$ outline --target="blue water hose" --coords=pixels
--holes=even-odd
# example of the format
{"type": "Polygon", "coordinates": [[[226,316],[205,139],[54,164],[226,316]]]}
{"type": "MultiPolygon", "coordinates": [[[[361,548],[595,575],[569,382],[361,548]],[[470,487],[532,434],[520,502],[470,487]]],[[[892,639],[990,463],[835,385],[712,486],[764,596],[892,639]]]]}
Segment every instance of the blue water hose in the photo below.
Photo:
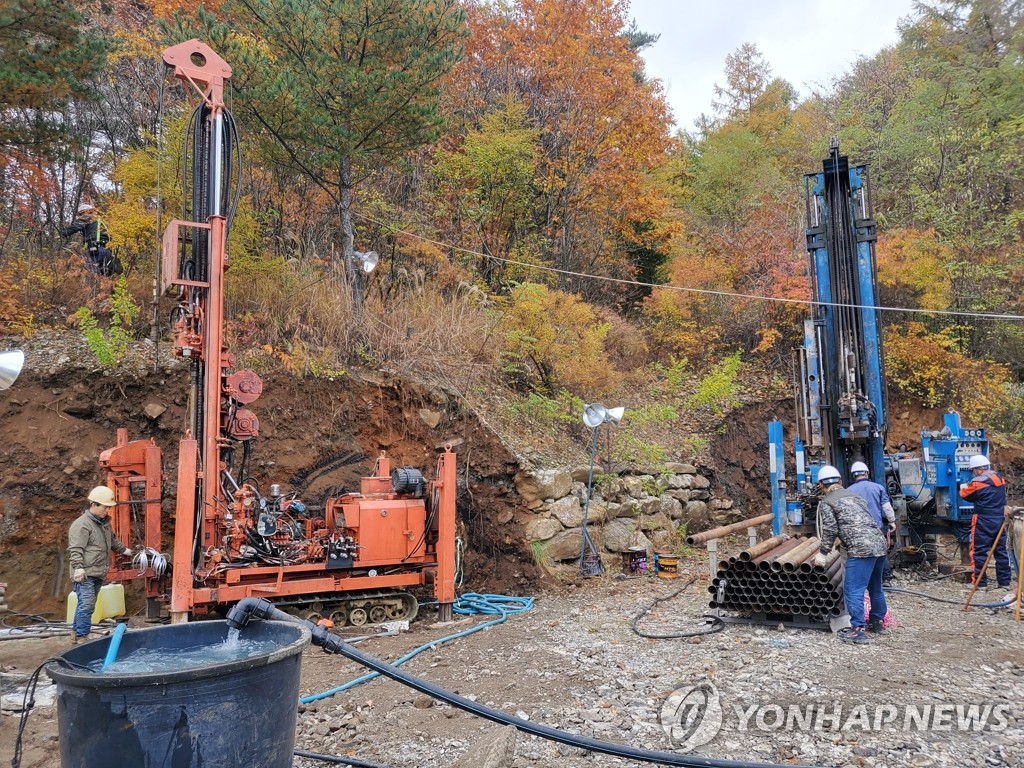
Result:
{"type": "Polygon", "coordinates": [[[105,658],[99,671],[101,673],[105,671],[109,665],[115,661],[121,641],[127,629],[127,623],[118,623],[111,636],[110,641],[105,658]]]}
{"type": "MultiPolygon", "coordinates": [[[[456,600],[453,606],[453,612],[462,615],[496,615],[498,618],[480,624],[465,630],[419,646],[394,662],[392,666],[399,666],[426,650],[431,649],[455,639],[466,636],[501,623],[510,615],[530,610],[533,606],[533,598],[490,594],[466,593],[456,600]]],[[[324,699],[357,686],[380,676],[380,672],[371,672],[330,690],[300,698],[298,703],[305,704],[324,699]]]]}

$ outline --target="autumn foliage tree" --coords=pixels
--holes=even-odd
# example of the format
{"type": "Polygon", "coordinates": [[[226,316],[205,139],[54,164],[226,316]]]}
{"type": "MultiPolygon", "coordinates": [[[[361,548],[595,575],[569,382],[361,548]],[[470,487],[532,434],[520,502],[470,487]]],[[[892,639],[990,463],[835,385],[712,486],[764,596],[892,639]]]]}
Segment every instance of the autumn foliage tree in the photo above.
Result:
{"type": "Polygon", "coordinates": [[[539,155],[532,187],[534,193],[531,215],[541,236],[538,259],[561,271],[558,283],[587,297],[615,301],[616,291],[594,281],[580,280],[567,273],[593,273],[629,277],[637,272],[636,255],[665,260],[675,228],[667,216],[668,201],[663,189],[653,181],[650,172],[667,162],[669,116],[658,82],[643,78],[643,67],[625,16],[627,5],[619,0],[524,0],[508,5],[473,2],[467,8],[472,33],[450,97],[451,111],[472,131],[491,110],[500,109],[510,95],[525,106],[530,127],[538,131],[539,155]]]}

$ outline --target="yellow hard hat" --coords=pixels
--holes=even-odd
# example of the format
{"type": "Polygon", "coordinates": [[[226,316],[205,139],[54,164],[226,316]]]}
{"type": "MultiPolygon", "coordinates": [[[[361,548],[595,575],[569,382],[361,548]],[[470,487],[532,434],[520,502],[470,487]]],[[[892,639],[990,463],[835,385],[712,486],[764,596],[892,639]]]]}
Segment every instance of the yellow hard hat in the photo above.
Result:
{"type": "Polygon", "coordinates": [[[109,487],[101,485],[92,489],[87,498],[90,502],[109,507],[115,506],[116,502],[114,493],[109,487]]]}

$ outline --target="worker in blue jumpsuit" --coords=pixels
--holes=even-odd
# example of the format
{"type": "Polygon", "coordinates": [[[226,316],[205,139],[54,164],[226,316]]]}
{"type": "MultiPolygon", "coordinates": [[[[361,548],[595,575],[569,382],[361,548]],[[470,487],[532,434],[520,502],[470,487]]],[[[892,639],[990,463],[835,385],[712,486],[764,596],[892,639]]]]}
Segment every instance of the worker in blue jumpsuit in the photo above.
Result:
{"type": "Polygon", "coordinates": [[[1006,541],[1006,531],[1001,529],[1008,512],[1006,505],[1006,488],[1004,479],[993,470],[987,457],[979,454],[971,457],[969,464],[973,477],[968,484],[960,487],[959,496],[974,507],[971,528],[971,557],[973,564],[972,581],[979,587],[987,587],[987,574],[981,572],[990,551],[994,551],[998,584],[1003,588],[1009,588],[1011,581],[1011,572],[1006,541]]]}
{"type": "MultiPolygon", "coordinates": [[[[887,538],[887,544],[891,547],[891,537],[896,530],[895,512],[886,489],[881,485],[869,479],[869,468],[864,462],[858,461],[853,463],[850,470],[852,482],[847,486],[847,490],[861,497],[866,503],[875,523],[887,538]]],[[[883,574],[883,582],[891,581],[892,573],[892,567],[888,557],[886,557],[883,574]]]]}

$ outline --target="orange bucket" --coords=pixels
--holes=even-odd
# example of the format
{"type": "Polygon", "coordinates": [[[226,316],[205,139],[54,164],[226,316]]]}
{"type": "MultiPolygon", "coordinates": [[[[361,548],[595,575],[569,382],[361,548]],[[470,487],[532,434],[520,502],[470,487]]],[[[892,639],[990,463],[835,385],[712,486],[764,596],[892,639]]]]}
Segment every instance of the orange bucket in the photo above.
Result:
{"type": "Polygon", "coordinates": [[[658,577],[668,579],[674,579],[679,577],[678,566],[679,556],[669,553],[660,553],[656,552],[654,556],[655,562],[655,571],[658,577]]]}

